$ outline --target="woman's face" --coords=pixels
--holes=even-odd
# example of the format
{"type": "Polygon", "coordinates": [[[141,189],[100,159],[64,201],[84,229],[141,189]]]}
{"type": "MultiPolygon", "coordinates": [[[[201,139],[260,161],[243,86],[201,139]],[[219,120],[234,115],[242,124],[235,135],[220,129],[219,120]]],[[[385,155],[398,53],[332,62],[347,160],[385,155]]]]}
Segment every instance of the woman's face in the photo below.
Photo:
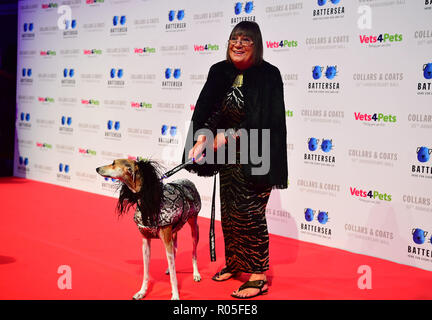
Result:
{"type": "Polygon", "coordinates": [[[229,41],[229,55],[231,60],[238,69],[243,70],[248,68],[252,66],[253,52],[254,48],[252,38],[245,36],[232,36],[229,41]]]}

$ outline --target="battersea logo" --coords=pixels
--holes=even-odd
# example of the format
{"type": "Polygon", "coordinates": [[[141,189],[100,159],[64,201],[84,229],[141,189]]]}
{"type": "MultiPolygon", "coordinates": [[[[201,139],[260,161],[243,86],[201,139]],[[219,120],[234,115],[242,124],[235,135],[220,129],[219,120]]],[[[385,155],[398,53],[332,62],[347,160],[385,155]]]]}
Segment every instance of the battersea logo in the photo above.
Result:
{"type": "Polygon", "coordinates": [[[164,76],[165,80],[163,81],[162,82],[162,88],[171,88],[178,89],[182,87],[182,81],[180,80],[182,73],[181,69],[179,68],[166,68],[164,71],[164,76]]]}
{"type": "Polygon", "coordinates": [[[320,140],[314,137],[310,137],[307,141],[307,147],[309,152],[305,152],[304,157],[305,163],[312,164],[321,164],[329,166],[334,166],[336,160],[335,156],[330,153],[334,148],[333,139],[328,139],[324,138],[320,140]]]}
{"type": "Polygon", "coordinates": [[[29,160],[28,157],[19,156],[18,160],[18,164],[17,169],[20,173],[26,173],[30,172],[29,164],[29,160]]]}
{"type": "Polygon", "coordinates": [[[73,133],[72,122],[72,117],[70,116],[65,116],[63,115],[60,120],[61,124],[59,127],[59,132],[62,134],[71,134],[73,133]]]}
{"type": "Polygon", "coordinates": [[[308,83],[308,92],[313,93],[337,93],[340,88],[340,82],[334,81],[338,74],[339,70],[337,65],[332,65],[324,67],[319,65],[312,66],[312,78],[314,81],[308,83]],[[318,82],[316,80],[322,80],[318,82]]]}
{"type": "Polygon", "coordinates": [[[63,78],[61,81],[62,86],[75,86],[76,82],[75,77],[74,79],[75,74],[75,70],[72,68],[64,68],[63,71],[63,78]]]}
{"type": "Polygon", "coordinates": [[[431,80],[429,81],[420,81],[418,82],[417,93],[419,95],[431,95],[432,93],[432,62],[430,62],[422,65],[422,78],[425,80],[431,80]]]}
{"type": "Polygon", "coordinates": [[[248,1],[246,2],[235,2],[234,7],[234,15],[236,15],[231,18],[231,24],[233,25],[238,23],[242,21],[255,21],[256,19],[255,15],[253,15],[254,9],[255,11],[255,6],[253,1],[248,1]]]}
{"type": "Polygon", "coordinates": [[[59,166],[59,172],[69,173],[70,169],[70,166],[67,164],[60,163],[59,166]]]}
{"type": "Polygon", "coordinates": [[[58,167],[57,178],[59,180],[64,182],[68,182],[71,180],[70,171],[70,166],[69,164],[59,163],[58,167]]]}
{"type": "Polygon", "coordinates": [[[111,68],[109,72],[109,78],[108,83],[107,81],[109,87],[115,87],[119,88],[124,87],[125,83],[126,82],[122,79],[124,76],[124,70],[121,68],[111,68]]]}
{"type": "Polygon", "coordinates": [[[20,83],[24,85],[29,85],[33,84],[32,73],[32,69],[30,68],[23,68],[21,74],[21,76],[20,83]]]}
{"type": "Polygon", "coordinates": [[[35,37],[34,28],[34,24],[33,22],[27,23],[26,21],[23,25],[23,31],[21,34],[21,38],[24,40],[33,40],[35,37]]]}
{"type": "Polygon", "coordinates": [[[127,21],[127,19],[125,15],[120,15],[122,16],[115,15],[117,16],[113,16],[112,21],[112,26],[110,29],[110,34],[113,35],[126,35],[128,30],[127,25],[126,27],[127,21]]]}
{"type": "Polygon", "coordinates": [[[160,130],[161,135],[158,140],[159,143],[165,145],[177,145],[180,141],[176,138],[177,134],[177,126],[176,126],[164,124],[161,127],[161,132],[160,130]]]}
{"type": "Polygon", "coordinates": [[[26,113],[22,112],[21,113],[19,117],[18,127],[21,129],[31,129],[31,125],[30,121],[31,117],[30,118],[30,113],[26,113]]]}
{"type": "Polygon", "coordinates": [[[340,6],[341,0],[317,0],[317,8],[312,11],[313,20],[336,19],[345,17],[344,16],[344,12],[345,12],[344,6],[340,6]]]}
{"type": "Polygon", "coordinates": [[[430,236],[430,232],[426,231],[421,228],[413,228],[411,231],[412,243],[413,241],[414,245],[408,245],[407,248],[408,257],[416,259],[430,262],[431,260],[432,254],[431,250],[424,246],[430,246],[432,239],[430,236]]]}
{"type": "Polygon", "coordinates": [[[300,226],[301,232],[309,234],[326,238],[330,238],[332,232],[331,228],[324,227],[330,220],[328,212],[323,210],[314,210],[311,208],[304,208],[304,218],[306,222],[302,222],[300,226]],[[319,224],[319,225],[313,223],[315,219],[319,224]]]}
{"type": "Polygon", "coordinates": [[[66,20],[68,19],[64,20],[63,37],[66,38],[72,38],[77,37],[78,33],[77,28],[77,21],[76,19],[70,20],[66,20]]]}
{"type": "Polygon", "coordinates": [[[412,164],[411,167],[411,174],[413,177],[424,178],[432,178],[432,164],[428,162],[430,162],[430,160],[432,152],[432,148],[430,148],[426,146],[421,146],[416,148],[416,155],[415,155],[418,162],[416,164],[412,164]]]}
{"type": "Polygon", "coordinates": [[[358,189],[355,187],[350,187],[350,190],[351,196],[358,197],[362,200],[367,199],[367,198],[375,200],[388,201],[388,202],[392,201],[392,195],[387,193],[383,193],[375,190],[368,190],[358,189]]]}
{"type": "Polygon", "coordinates": [[[108,131],[105,131],[105,138],[110,139],[118,140],[122,138],[122,135],[120,131],[120,121],[107,120],[107,125],[106,127],[108,131]]]}
{"type": "Polygon", "coordinates": [[[169,23],[166,23],[165,28],[166,31],[176,32],[177,31],[184,31],[186,28],[186,22],[184,21],[185,17],[185,11],[184,9],[180,9],[178,10],[169,10],[168,15],[168,19],[169,23]]]}

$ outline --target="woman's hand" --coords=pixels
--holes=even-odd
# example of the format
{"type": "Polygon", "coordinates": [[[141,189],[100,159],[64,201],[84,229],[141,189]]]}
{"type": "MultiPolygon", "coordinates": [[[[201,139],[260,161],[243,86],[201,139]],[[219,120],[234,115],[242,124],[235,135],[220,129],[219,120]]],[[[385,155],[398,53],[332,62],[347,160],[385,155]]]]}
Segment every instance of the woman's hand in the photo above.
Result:
{"type": "Polygon", "coordinates": [[[225,133],[223,132],[218,132],[216,136],[213,143],[213,147],[214,151],[218,150],[222,145],[226,144],[226,140],[225,133]]]}
{"type": "Polygon", "coordinates": [[[206,145],[206,136],[204,135],[200,135],[199,137],[198,135],[198,140],[190,151],[189,150],[188,157],[190,159],[194,159],[194,162],[198,162],[202,160],[204,157],[202,153],[206,145]]]}

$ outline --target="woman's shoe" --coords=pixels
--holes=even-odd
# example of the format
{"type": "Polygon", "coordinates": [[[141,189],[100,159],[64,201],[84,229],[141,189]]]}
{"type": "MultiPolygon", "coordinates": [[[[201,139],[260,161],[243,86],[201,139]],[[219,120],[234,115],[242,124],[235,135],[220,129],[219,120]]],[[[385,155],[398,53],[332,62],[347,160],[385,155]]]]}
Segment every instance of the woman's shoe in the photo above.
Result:
{"type": "Polygon", "coordinates": [[[220,282],[228,280],[237,275],[234,273],[230,272],[228,268],[226,267],[225,266],[222,270],[215,274],[212,278],[212,280],[220,282]],[[216,279],[218,278],[227,273],[231,273],[231,274],[228,278],[222,279],[216,279]]]}
{"type": "Polygon", "coordinates": [[[268,289],[267,287],[264,291],[263,288],[267,283],[267,280],[257,280],[253,281],[248,281],[245,283],[237,290],[238,292],[249,288],[258,289],[259,291],[257,294],[249,296],[240,296],[236,294],[231,294],[232,297],[240,299],[248,299],[253,298],[257,296],[266,294],[268,293],[268,289]]]}

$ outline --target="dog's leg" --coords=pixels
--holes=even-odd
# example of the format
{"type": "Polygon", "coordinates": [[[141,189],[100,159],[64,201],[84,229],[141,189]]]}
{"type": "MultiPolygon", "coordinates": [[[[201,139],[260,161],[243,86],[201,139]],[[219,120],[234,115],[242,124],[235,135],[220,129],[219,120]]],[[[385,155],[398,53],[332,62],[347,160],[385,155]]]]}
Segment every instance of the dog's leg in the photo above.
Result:
{"type": "Polygon", "coordinates": [[[199,274],[197,263],[197,247],[199,240],[199,229],[197,221],[197,216],[189,218],[188,222],[191,228],[192,237],[193,241],[192,260],[193,266],[193,275],[194,281],[199,282],[201,279],[200,272],[199,274]]]}
{"type": "Polygon", "coordinates": [[[179,297],[175,265],[174,248],[172,232],[172,227],[168,226],[160,229],[159,235],[164,244],[165,245],[169,271],[172,290],[172,295],[171,300],[179,300],[179,297]]]}
{"type": "Polygon", "coordinates": [[[134,300],[138,300],[142,299],[145,295],[148,287],[149,273],[149,265],[151,249],[151,239],[146,239],[148,238],[143,237],[142,249],[143,257],[143,282],[141,288],[133,297],[134,300]]]}
{"type": "MultiPolygon", "coordinates": [[[[177,248],[177,233],[175,233],[171,236],[173,237],[173,241],[174,255],[174,259],[176,258],[177,248]]],[[[169,265],[165,273],[167,276],[169,273],[169,265]]]]}

